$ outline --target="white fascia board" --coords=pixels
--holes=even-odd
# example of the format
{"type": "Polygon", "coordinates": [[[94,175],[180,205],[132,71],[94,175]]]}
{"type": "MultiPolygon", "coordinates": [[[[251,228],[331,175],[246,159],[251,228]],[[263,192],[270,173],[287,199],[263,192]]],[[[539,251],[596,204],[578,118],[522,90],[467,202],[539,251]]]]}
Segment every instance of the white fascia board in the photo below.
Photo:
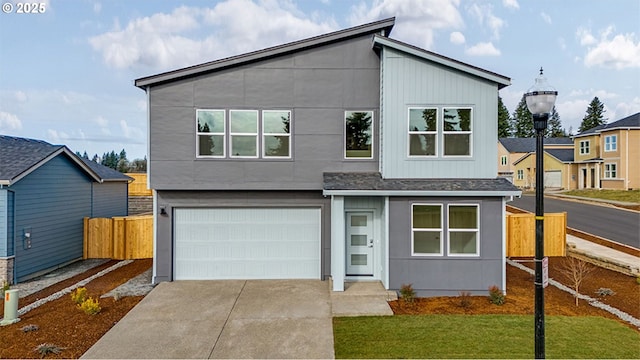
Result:
{"type": "Polygon", "coordinates": [[[440,196],[444,197],[457,196],[487,197],[500,196],[520,196],[523,191],[447,191],[403,190],[323,190],[323,195],[326,196],[402,196],[409,196],[432,197],[440,196]]]}

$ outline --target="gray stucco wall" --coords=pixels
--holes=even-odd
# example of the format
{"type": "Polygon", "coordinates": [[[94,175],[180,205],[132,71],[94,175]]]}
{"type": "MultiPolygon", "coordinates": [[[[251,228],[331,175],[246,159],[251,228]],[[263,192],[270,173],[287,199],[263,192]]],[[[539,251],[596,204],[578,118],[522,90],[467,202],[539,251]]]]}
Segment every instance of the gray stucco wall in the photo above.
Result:
{"type": "MultiPolygon", "coordinates": [[[[398,290],[404,284],[411,284],[419,296],[458,296],[460,291],[468,291],[476,295],[488,294],[488,287],[493,285],[502,286],[502,265],[505,260],[502,256],[502,198],[415,198],[393,197],[389,201],[389,273],[390,289],[398,290]],[[443,212],[447,204],[459,203],[470,204],[479,204],[480,218],[480,256],[476,257],[440,256],[411,256],[411,209],[413,203],[426,203],[443,204],[443,212]]],[[[446,250],[446,227],[444,245],[446,250]]],[[[446,226],[446,216],[443,224],[446,226]]]]}
{"type": "Polygon", "coordinates": [[[10,187],[15,193],[15,239],[16,243],[15,254],[15,270],[18,281],[24,281],[35,273],[55,267],[66,262],[82,258],[83,250],[83,217],[91,215],[91,180],[70,159],[60,154],[10,187]],[[27,247],[22,236],[25,231],[31,232],[31,248],[27,247]]]}
{"type": "Polygon", "coordinates": [[[157,190],[271,190],[275,189],[318,190],[322,188],[322,173],[329,171],[378,171],[378,153],[370,160],[343,160],[344,112],[348,110],[374,110],[374,148],[378,148],[380,60],[371,47],[371,34],[254,63],[153,87],[149,91],[150,115],[150,139],[149,170],[151,187],[157,190]],[[292,111],[291,125],[292,159],[196,159],[196,109],[245,109],[258,110],[275,109],[292,111]]]}
{"type": "Polygon", "coordinates": [[[156,230],[156,245],[154,261],[155,272],[154,283],[173,280],[173,254],[174,250],[173,225],[173,209],[182,207],[255,207],[316,207],[321,209],[321,243],[321,262],[323,279],[330,274],[331,265],[330,232],[331,221],[330,198],[324,197],[320,191],[157,191],[157,198],[158,212],[156,230]],[[165,208],[167,215],[160,215],[160,208],[165,208]]]}

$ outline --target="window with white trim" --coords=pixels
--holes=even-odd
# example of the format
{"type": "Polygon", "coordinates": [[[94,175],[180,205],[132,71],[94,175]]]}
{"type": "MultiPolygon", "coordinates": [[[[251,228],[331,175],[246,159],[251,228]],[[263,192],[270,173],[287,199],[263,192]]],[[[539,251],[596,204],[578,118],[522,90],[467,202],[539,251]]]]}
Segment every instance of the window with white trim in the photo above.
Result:
{"type": "Polygon", "coordinates": [[[478,205],[456,204],[448,204],[448,234],[447,238],[448,250],[448,255],[470,255],[475,256],[479,255],[479,209],[478,205]]]}
{"type": "Polygon", "coordinates": [[[610,136],[605,136],[604,141],[604,150],[607,152],[613,151],[617,151],[617,135],[608,135],[610,136]]]}
{"type": "Polygon", "coordinates": [[[502,156],[501,157],[501,165],[503,166],[507,165],[507,157],[508,156],[504,155],[502,156]]]}
{"type": "Polygon", "coordinates": [[[608,163],[604,165],[604,178],[607,179],[613,179],[617,178],[617,164],[613,163],[608,163]]]}
{"type": "Polygon", "coordinates": [[[524,170],[522,169],[518,169],[517,172],[517,180],[524,180],[524,170]]]}
{"type": "Polygon", "coordinates": [[[472,108],[443,108],[443,128],[443,156],[471,156],[472,114],[472,108]]]}
{"type": "Polygon", "coordinates": [[[268,158],[290,158],[291,154],[290,128],[291,112],[284,110],[263,110],[262,115],[263,149],[263,157],[268,158]]]}
{"type": "Polygon", "coordinates": [[[373,111],[345,111],[345,159],[356,158],[373,159],[373,111]]]}
{"type": "Polygon", "coordinates": [[[409,116],[408,139],[409,146],[408,153],[410,157],[424,157],[437,155],[437,124],[438,112],[437,108],[417,108],[409,108],[409,116]]]}
{"type": "Polygon", "coordinates": [[[196,112],[197,133],[196,138],[196,151],[197,157],[209,157],[216,158],[225,156],[225,110],[220,110],[198,109],[196,112]]]}
{"type": "Polygon", "coordinates": [[[412,255],[443,255],[443,249],[442,244],[443,236],[443,217],[441,204],[412,204],[412,244],[411,242],[412,255]]]}
{"type": "Polygon", "coordinates": [[[230,142],[230,156],[240,158],[254,158],[258,157],[258,111],[254,110],[229,110],[230,142]]]}
{"type": "Polygon", "coordinates": [[[588,140],[581,140],[579,143],[579,152],[581,155],[590,153],[590,141],[588,140]]]}

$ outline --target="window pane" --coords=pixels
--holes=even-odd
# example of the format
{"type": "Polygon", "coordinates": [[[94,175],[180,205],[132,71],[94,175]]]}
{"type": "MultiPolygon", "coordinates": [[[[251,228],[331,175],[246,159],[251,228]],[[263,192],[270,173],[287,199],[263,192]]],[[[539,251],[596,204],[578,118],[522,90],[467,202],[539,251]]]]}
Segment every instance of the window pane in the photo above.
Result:
{"type": "Polygon", "coordinates": [[[238,133],[257,133],[257,112],[253,111],[230,111],[230,122],[231,132],[238,133]]]}
{"type": "Polygon", "coordinates": [[[453,231],[449,233],[449,238],[450,254],[477,254],[477,245],[476,241],[477,233],[475,232],[459,232],[453,231]]]}
{"type": "Polygon", "coordinates": [[[458,229],[477,229],[477,206],[449,206],[449,228],[458,229]]]}
{"type": "Polygon", "coordinates": [[[351,235],[351,246],[367,246],[367,236],[365,235],[351,235]]]}
{"type": "Polygon", "coordinates": [[[444,109],[444,113],[443,118],[444,122],[443,127],[444,131],[471,131],[471,109],[444,109]]]}
{"type": "Polygon", "coordinates": [[[286,111],[264,111],[263,114],[263,120],[264,124],[263,133],[275,133],[290,134],[290,112],[286,111]]]}
{"type": "Polygon", "coordinates": [[[410,144],[409,155],[414,156],[432,156],[436,154],[435,150],[436,134],[409,134],[410,144]]]}
{"type": "Polygon", "coordinates": [[[265,156],[276,157],[289,157],[289,136],[264,136],[265,146],[265,156]]]}
{"type": "Polygon", "coordinates": [[[224,135],[214,135],[210,136],[206,135],[198,135],[198,155],[203,156],[222,156],[224,153],[224,135]]]}
{"type": "Polygon", "coordinates": [[[257,156],[256,140],[256,136],[236,136],[231,136],[231,145],[232,143],[231,154],[233,156],[257,156]]]}
{"type": "Polygon", "coordinates": [[[367,265],[367,255],[365,254],[352,254],[351,257],[351,265],[367,265]]]}
{"type": "Polygon", "coordinates": [[[440,254],[440,232],[432,231],[414,231],[414,249],[413,247],[414,253],[429,254],[440,254]]]}
{"type": "Polygon", "coordinates": [[[441,229],[441,206],[437,205],[413,205],[413,228],[432,229],[441,229]]]}
{"type": "Polygon", "coordinates": [[[361,157],[368,158],[372,158],[372,112],[347,112],[346,115],[345,129],[346,149],[346,157],[350,158],[354,157],[356,158],[361,157]]]}
{"type": "Polygon", "coordinates": [[[458,155],[456,156],[465,155],[470,155],[470,134],[444,134],[444,155],[458,155]]]}
{"type": "Polygon", "coordinates": [[[436,131],[437,117],[437,109],[422,109],[418,108],[416,109],[409,109],[409,131],[436,131]]]}
{"type": "Polygon", "coordinates": [[[198,132],[206,133],[211,132],[224,132],[224,111],[221,110],[217,111],[204,110],[200,110],[196,112],[198,118],[197,120],[198,132]]]}
{"type": "Polygon", "coordinates": [[[352,215],[351,218],[351,226],[354,227],[360,227],[367,226],[367,216],[363,215],[364,216],[356,215],[352,215]]]}

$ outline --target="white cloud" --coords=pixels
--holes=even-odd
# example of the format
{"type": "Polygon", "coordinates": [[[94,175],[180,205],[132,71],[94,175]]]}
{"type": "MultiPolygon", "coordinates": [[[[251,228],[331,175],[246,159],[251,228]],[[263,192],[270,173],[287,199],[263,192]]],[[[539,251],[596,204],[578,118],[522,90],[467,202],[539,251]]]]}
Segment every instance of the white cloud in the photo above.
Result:
{"type": "Polygon", "coordinates": [[[579,27],[576,32],[576,35],[579,39],[580,44],[584,46],[585,45],[591,45],[596,43],[597,41],[595,37],[594,38],[590,31],[582,27],[579,27]]]}
{"type": "Polygon", "coordinates": [[[15,114],[7,113],[9,112],[0,111],[0,131],[13,131],[22,129],[22,123],[20,119],[15,114]]]}
{"type": "Polygon", "coordinates": [[[15,95],[15,100],[18,102],[26,102],[28,99],[27,95],[25,92],[21,91],[16,91],[14,95],[15,95]]]}
{"type": "Polygon", "coordinates": [[[93,9],[94,13],[99,14],[101,12],[102,8],[102,6],[100,2],[95,2],[93,5],[93,9]]]}
{"type": "Polygon", "coordinates": [[[145,135],[142,130],[139,129],[135,127],[129,126],[125,120],[120,120],[120,126],[123,136],[128,139],[144,139],[145,135]]]}
{"type": "Polygon", "coordinates": [[[498,56],[502,53],[490,42],[480,42],[473,46],[466,49],[465,52],[467,55],[474,56],[498,56]]]}
{"type": "Polygon", "coordinates": [[[69,140],[70,136],[66,133],[62,131],[58,131],[53,129],[48,129],[47,132],[47,140],[52,143],[55,144],[63,144],[67,142],[69,140]]]}
{"type": "Polygon", "coordinates": [[[519,5],[517,1],[518,0],[503,0],[502,2],[504,7],[514,9],[519,9],[519,5]]]}
{"type": "Polygon", "coordinates": [[[618,120],[630,115],[640,112],[640,97],[635,97],[628,102],[621,102],[617,104],[614,109],[613,120],[614,121],[618,120]]]}
{"type": "Polygon", "coordinates": [[[457,32],[452,32],[450,35],[450,42],[457,45],[464,44],[466,40],[464,36],[461,32],[459,32],[455,31],[457,32]]]}
{"type": "Polygon", "coordinates": [[[596,95],[600,100],[611,99],[615,98],[619,96],[618,94],[612,92],[608,92],[605,90],[596,90],[592,89],[585,90],[579,89],[581,90],[573,90],[569,93],[568,97],[588,97],[592,99],[596,95]]]}
{"type": "Polygon", "coordinates": [[[544,12],[541,12],[540,15],[544,21],[548,24],[552,24],[552,21],[551,16],[544,12]]]}
{"type": "Polygon", "coordinates": [[[470,15],[482,26],[487,26],[491,32],[494,39],[499,39],[501,30],[506,24],[502,19],[498,17],[493,14],[493,6],[490,4],[484,4],[480,5],[475,3],[467,8],[470,15]]]}
{"type": "Polygon", "coordinates": [[[89,42],[93,49],[101,53],[105,63],[114,68],[149,67],[155,70],[181,67],[217,59],[223,57],[246,52],[335,30],[338,26],[333,20],[319,21],[310,20],[288,0],[264,0],[258,4],[249,0],[227,0],[217,4],[212,8],[179,7],[169,14],[158,13],[148,17],[138,18],[131,21],[122,29],[117,21],[110,32],[89,38],[89,42]],[[196,28],[210,35],[203,38],[194,37],[193,32],[196,28]],[[261,24],[261,26],[248,26],[248,24],[261,24]]]}
{"type": "Polygon", "coordinates": [[[566,50],[567,48],[566,42],[564,38],[561,37],[557,39],[558,46],[559,46],[561,50],[566,50]]]}
{"type": "Polygon", "coordinates": [[[434,33],[439,30],[460,28],[465,24],[458,10],[460,0],[376,0],[370,6],[362,2],[358,5],[352,7],[349,21],[352,25],[356,25],[384,18],[396,16],[396,22],[392,34],[394,38],[428,49],[432,48],[434,41],[434,33]]]}
{"type": "Polygon", "coordinates": [[[624,34],[616,34],[613,38],[609,39],[614,29],[610,26],[602,32],[599,41],[588,48],[586,55],[584,57],[584,63],[587,67],[598,66],[608,68],[612,68],[618,70],[626,68],[640,68],[640,41],[636,40],[634,33],[624,34]]]}

